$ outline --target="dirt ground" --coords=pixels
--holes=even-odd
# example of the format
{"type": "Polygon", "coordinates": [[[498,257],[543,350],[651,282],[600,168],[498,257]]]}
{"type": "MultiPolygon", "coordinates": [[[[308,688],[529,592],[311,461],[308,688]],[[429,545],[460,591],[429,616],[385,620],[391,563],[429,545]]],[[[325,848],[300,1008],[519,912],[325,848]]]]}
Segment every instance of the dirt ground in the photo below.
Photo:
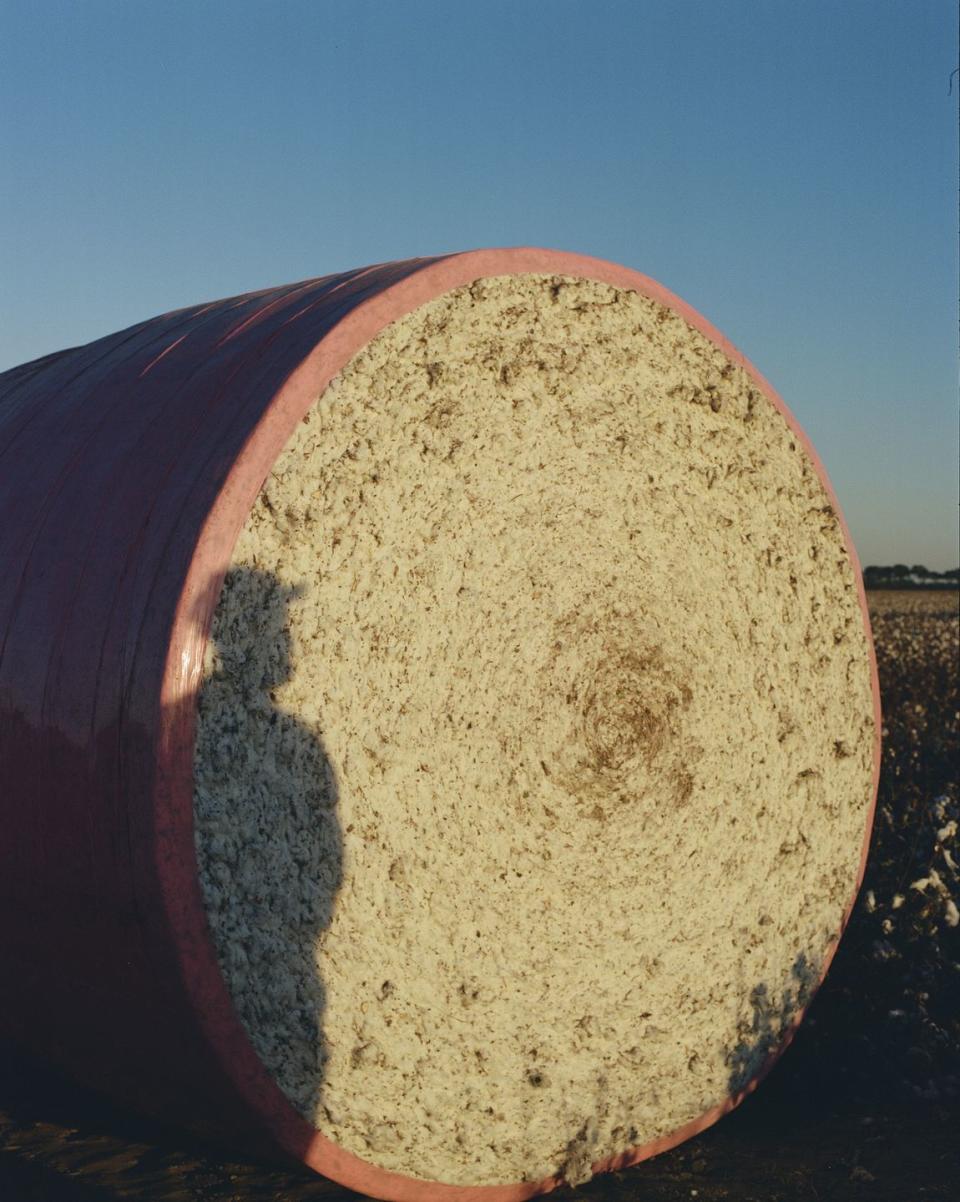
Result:
{"type": "MultiPolygon", "coordinates": [[[[691,1142],[638,1166],[553,1195],[560,1202],[715,1202],[825,1202],[830,1199],[902,1202],[960,1199],[960,928],[958,924],[960,843],[957,764],[960,759],[960,632],[956,592],[876,592],[870,594],[884,711],[884,756],[877,815],[867,874],[853,917],[830,972],[791,1048],[767,1080],[738,1110],[691,1142]]],[[[124,1112],[8,1048],[0,1048],[0,1202],[313,1202],[347,1202],[356,1195],[306,1172],[250,1160],[124,1112]]]]}

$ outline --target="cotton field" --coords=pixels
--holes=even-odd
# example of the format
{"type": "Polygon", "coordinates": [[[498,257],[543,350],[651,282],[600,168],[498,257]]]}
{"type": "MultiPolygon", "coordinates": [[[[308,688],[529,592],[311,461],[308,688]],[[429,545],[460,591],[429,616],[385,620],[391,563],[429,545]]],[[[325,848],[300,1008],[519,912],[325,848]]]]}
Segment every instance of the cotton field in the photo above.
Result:
{"type": "Polygon", "coordinates": [[[823,1086],[837,1073],[850,1090],[871,1092],[879,1079],[894,1098],[943,1102],[960,1096],[960,920],[958,765],[960,742],[960,628],[956,591],[884,591],[868,593],[878,663],[883,711],[883,761],[873,836],[863,889],[827,981],[810,1014],[812,1020],[783,1069],[802,1078],[811,1073],[823,1086]]]}

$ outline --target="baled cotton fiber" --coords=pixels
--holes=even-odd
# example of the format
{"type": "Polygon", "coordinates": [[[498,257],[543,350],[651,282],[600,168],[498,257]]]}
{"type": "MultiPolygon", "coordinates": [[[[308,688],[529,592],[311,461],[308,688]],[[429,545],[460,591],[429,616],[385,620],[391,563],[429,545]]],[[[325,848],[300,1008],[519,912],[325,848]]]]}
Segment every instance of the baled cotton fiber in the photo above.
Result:
{"type": "Polygon", "coordinates": [[[220,968],[251,1044],[299,1115],[341,1148],[386,1171],[458,1186],[588,1179],[592,1165],[618,1163],[740,1098],[780,1049],[823,974],[857,888],[874,790],[875,716],[870,650],[855,561],[810,447],[744,363],[671,307],[637,290],[570,275],[525,271],[479,278],[438,295],[382,328],[323,388],[274,463],[236,541],[206,648],[194,754],[195,841],[202,895],[220,968]]]}

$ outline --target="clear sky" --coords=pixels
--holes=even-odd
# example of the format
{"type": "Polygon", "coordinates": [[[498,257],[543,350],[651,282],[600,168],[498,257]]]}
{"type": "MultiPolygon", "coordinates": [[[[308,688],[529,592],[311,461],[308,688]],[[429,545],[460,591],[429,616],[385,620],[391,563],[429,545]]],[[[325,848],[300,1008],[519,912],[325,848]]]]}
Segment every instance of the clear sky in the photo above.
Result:
{"type": "Polygon", "coordinates": [[[777,388],[814,442],[829,472],[864,563],[908,562],[941,570],[958,564],[957,473],[957,97],[956,0],[247,0],[0,0],[0,370],[184,305],[385,260],[489,246],[538,245],[600,256],[636,268],[677,292],[724,332],[777,388]]]}

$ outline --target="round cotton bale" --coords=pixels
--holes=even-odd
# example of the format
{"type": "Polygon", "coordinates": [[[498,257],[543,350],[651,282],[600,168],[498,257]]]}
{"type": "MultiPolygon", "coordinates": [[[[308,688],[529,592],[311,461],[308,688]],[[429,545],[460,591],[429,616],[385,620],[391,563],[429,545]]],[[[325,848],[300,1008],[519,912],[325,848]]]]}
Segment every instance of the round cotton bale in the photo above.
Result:
{"type": "MultiPolygon", "coordinates": [[[[163,978],[173,1066],[139,1049],[137,1093],[163,1075],[173,1095],[207,1064],[206,1087],[189,1103],[209,1124],[257,1133],[336,1180],[380,1198],[513,1202],[650,1156],[701,1130],[739,1102],[781,1053],[828,966],[862,876],[879,766],[879,693],[856,554],[821,464],[787,408],[752,366],[702,318],[652,280],[611,264],[553,251],[485,251],[382,267],[169,316],[160,341],[140,339],[70,428],[116,470],[122,440],[89,432],[95,403],[158,392],[153,422],[128,439],[129,471],[156,461],[135,519],[89,537],[92,565],[72,581],[115,567],[123,583],[97,647],[118,682],[118,732],[93,769],[130,771],[131,790],[111,793],[111,839],[132,832],[111,879],[144,869],[123,903],[140,908],[132,1024],[144,1023],[148,979],[163,978]]],[[[57,709],[34,703],[21,727],[52,746],[57,709]]],[[[91,715],[76,666],[60,674],[79,722],[91,715]]],[[[54,361],[9,381],[34,381],[70,366],[54,361]]],[[[102,582],[91,610],[105,615],[110,603],[102,582]]],[[[63,1058],[81,1063],[68,1037],[63,1058]]]]}

